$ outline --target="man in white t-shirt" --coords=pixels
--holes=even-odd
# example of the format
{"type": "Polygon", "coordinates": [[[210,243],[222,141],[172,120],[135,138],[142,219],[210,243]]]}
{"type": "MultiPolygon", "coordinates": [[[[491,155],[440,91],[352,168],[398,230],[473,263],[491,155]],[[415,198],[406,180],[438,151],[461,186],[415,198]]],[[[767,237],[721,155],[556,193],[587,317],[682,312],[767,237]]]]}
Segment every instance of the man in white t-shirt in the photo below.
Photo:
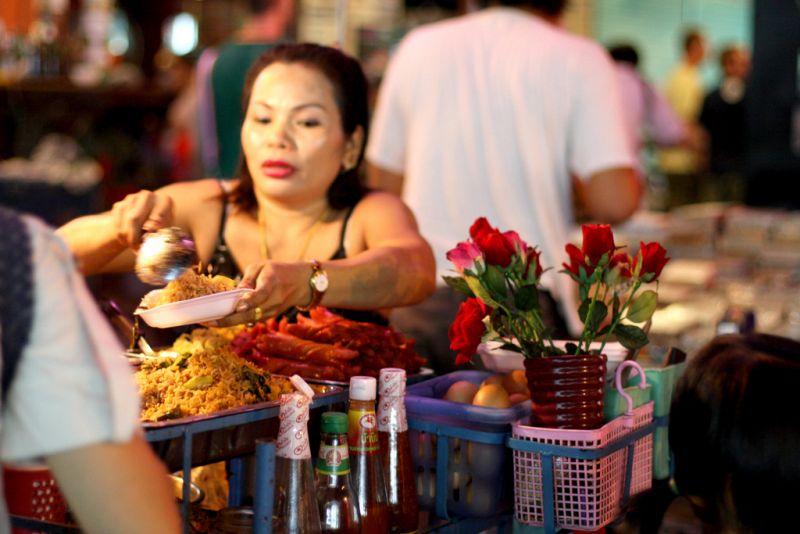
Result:
{"type": "MultiPolygon", "coordinates": [[[[6,260],[19,263],[29,253],[32,272],[27,283],[31,286],[30,329],[20,328],[13,312],[23,314],[22,303],[9,302],[10,291],[5,291],[1,301],[0,332],[3,336],[2,363],[15,368],[0,410],[0,462],[29,464],[44,460],[51,469],[72,513],[86,532],[121,533],[172,533],[180,531],[180,519],[166,471],[145,440],[140,428],[138,395],[121,346],[94,302],[75,266],[66,244],[39,220],[0,208],[0,230],[5,240],[0,250],[6,260]],[[14,344],[9,340],[13,334],[21,341],[14,344]],[[15,250],[9,259],[9,242],[15,250]],[[27,330],[27,341],[19,333],[27,330]]],[[[9,521],[4,499],[0,496],[0,534],[9,533],[9,521]]]]}
{"type": "MultiPolygon", "coordinates": [[[[617,80],[607,53],[595,43],[568,33],[557,25],[567,0],[511,0],[515,5],[492,7],[471,14],[419,27],[406,36],[392,56],[380,89],[367,150],[370,186],[400,193],[415,213],[422,232],[434,249],[439,275],[450,271],[444,253],[468,237],[468,228],[479,215],[501,230],[516,230],[525,241],[542,249],[543,266],[556,268],[543,276],[543,285],[559,300],[572,332],[577,330],[577,317],[570,293],[572,284],[566,276],[555,274],[566,257],[564,249],[574,230],[573,187],[577,189],[588,216],[599,221],[613,223],[626,219],[638,207],[641,191],[634,168],[636,162],[625,138],[617,80]]],[[[411,310],[401,308],[393,312],[392,324],[418,340],[418,348],[441,373],[451,368],[454,357],[447,349],[447,326],[455,315],[458,300],[444,286],[427,302],[411,310]],[[444,345],[445,354],[432,345],[444,345]]]]}

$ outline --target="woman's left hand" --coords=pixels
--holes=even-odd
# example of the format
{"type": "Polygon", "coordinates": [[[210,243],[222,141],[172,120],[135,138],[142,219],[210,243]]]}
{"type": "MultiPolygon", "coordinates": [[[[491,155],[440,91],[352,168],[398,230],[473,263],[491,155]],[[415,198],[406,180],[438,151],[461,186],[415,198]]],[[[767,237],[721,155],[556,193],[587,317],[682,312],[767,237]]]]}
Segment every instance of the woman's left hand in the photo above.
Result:
{"type": "Polygon", "coordinates": [[[215,322],[206,323],[207,326],[231,326],[239,324],[257,322],[277,315],[294,305],[302,298],[303,281],[307,284],[309,268],[306,263],[265,261],[261,261],[247,267],[244,272],[243,278],[238,287],[243,288],[253,288],[254,291],[245,295],[239,300],[235,312],[215,322]]]}

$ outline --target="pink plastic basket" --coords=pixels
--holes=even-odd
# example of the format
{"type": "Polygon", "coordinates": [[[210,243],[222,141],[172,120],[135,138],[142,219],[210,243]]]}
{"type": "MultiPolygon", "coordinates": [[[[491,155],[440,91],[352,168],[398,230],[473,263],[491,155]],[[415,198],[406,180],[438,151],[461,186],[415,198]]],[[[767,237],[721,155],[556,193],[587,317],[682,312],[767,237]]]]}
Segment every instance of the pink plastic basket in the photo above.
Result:
{"type": "Polygon", "coordinates": [[[614,444],[623,445],[628,435],[649,425],[653,419],[653,401],[634,409],[630,408],[627,414],[618,417],[596,430],[564,430],[527,426],[519,423],[512,425],[512,437],[542,445],[540,453],[517,449],[511,442],[513,454],[515,502],[515,518],[522,524],[547,527],[545,519],[548,515],[558,528],[582,530],[595,530],[609,524],[620,514],[625,492],[626,474],[630,468],[630,496],[650,488],[652,483],[652,430],[635,440],[627,440],[633,447],[632,466],[628,467],[628,446],[623,447],[593,459],[570,457],[572,450],[580,457],[586,451],[595,451],[614,444]],[[549,492],[545,492],[543,458],[547,461],[552,458],[552,486],[549,492]],[[552,449],[556,453],[550,454],[547,446],[565,447],[568,451],[552,449]],[[553,507],[546,511],[546,505],[553,507]]]}
{"type": "MultiPolygon", "coordinates": [[[[66,518],[66,504],[50,471],[46,467],[14,465],[3,465],[3,474],[4,492],[7,503],[7,507],[10,514],[59,523],[64,523],[66,518]]],[[[28,533],[32,531],[16,528],[12,531],[16,534],[28,533]]]]}

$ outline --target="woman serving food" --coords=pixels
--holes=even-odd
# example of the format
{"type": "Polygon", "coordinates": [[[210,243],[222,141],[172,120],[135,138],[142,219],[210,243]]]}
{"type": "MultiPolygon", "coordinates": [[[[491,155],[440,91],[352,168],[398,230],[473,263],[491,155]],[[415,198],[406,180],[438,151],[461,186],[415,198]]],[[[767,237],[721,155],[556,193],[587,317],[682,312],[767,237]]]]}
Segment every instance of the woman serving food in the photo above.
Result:
{"type": "Polygon", "coordinates": [[[132,271],[143,232],[176,225],[194,236],[199,260],[213,273],[242,278],[239,286],[255,289],[241,298],[235,312],[216,322],[219,327],[255,321],[281,314],[293,308],[303,310],[321,304],[362,320],[361,310],[380,310],[417,303],[430,295],[435,285],[435,265],[430,247],[420,235],[412,213],[397,196],[365,189],[358,178],[358,168],[362,160],[368,129],[367,84],[359,63],[336,49],[309,44],[275,46],[260,57],[250,70],[242,98],[247,104],[241,135],[244,159],[238,179],[227,181],[210,179],[168,185],[156,191],[139,191],[116,203],[110,211],[73,220],[57,230],[71,248],[83,274],[132,271]]]}

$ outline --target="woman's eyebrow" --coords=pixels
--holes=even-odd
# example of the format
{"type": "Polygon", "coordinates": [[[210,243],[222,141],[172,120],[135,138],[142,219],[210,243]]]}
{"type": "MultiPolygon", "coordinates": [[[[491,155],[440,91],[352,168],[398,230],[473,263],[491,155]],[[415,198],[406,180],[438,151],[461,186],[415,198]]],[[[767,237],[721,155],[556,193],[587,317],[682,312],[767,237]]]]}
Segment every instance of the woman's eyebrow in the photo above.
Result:
{"type": "MultiPolygon", "coordinates": [[[[315,102],[310,102],[308,103],[304,103],[294,106],[289,110],[293,111],[297,111],[309,108],[318,108],[324,111],[327,111],[327,107],[321,103],[315,102]]],[[[273,110],[275,108],[266,102],[262,101],[256,101],[255,104],[263,107],[269,110],[273,110]]]]}

